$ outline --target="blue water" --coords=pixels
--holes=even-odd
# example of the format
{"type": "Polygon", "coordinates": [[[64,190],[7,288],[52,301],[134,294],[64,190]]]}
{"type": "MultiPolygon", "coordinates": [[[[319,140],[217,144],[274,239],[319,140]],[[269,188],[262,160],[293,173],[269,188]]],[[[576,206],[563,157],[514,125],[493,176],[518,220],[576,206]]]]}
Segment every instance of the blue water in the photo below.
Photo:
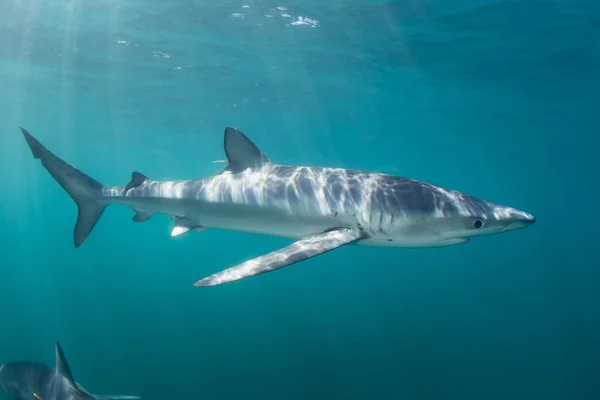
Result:
{"type": "Polygon", "coordinates": [[[150,1],[6,0],[0,3],[0,284],[0,362],[28,360],[54,364],[53,342],[60,340],[76,379],[92,392],[133,394],[148,399],[365,399],[600,399],[599,267],[597,225],[600,76],[600,4],[595,0],[554,1],[428,0],[384,1],[150,1]],[[243,130],[272,161],[287,164],[346,167],[384,172],[424,180],[532,213],[537,224],[524,230],[471,240],[467,245],[434,249],[386,249],[349,246],[269,274],[214,288],[195,288],[192,283],[214,272],[289,244],[288,240],[215,230],[170,238],[171,220],[159,216],[140,224],[131,223],[131,209],[110,206],[86,242],[75,250],[72,237],[77,210],[71,199],[32,156],[18,129],[22,125],[62,158],[106,185],[125,185],[135,169],[156,180],[194,178],[216,174],[224,167],[223,130],[230,124],[243,130]]]}

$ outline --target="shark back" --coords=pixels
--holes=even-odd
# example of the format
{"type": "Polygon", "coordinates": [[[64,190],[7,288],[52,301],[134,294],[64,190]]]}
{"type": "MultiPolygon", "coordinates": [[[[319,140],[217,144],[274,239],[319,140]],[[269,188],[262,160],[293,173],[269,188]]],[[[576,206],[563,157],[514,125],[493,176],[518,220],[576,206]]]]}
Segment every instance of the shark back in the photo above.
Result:
{"type": "Polygon", "coordinates": [[[75,400],[87,397],[77,397],[64,377],[58,373],[56,369],[39,363],[31,362],[15,362],[6,364],[0,366],[0,389],[6,392],[15,399],[22,400],[75,400]]]}
{"type": "Polygon", "coordinates": [[[136,396],[120,395],[93,395],[73,379],[70,368],[58,341],[55,348],[56,360],[56,368],[34,362],[14,362],[0,365],[0,390],[6,392],[16,400],[88,400],[111,399],[117,400],[134,399],[140,399],[136,396]]]}

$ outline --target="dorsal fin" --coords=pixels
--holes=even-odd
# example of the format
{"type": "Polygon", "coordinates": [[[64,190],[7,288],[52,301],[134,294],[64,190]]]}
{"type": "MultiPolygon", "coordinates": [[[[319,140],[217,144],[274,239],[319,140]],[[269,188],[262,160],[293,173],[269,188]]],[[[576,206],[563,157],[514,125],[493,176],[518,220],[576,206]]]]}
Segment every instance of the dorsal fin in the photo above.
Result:
{"type": "Polygon", "coordinates": [[[72,390],[76,392],[76,393],[80,393],[79,388],[74,379],[67,361],[59,342],[56,342],[56,368],[59,374],[66,378],[70,385],[72,390]]]}
{"type": "Polygon", "coordinates": [[[229,164],[225,171],[233,173],[241,172],[248,168],[260,168],[264,165],[270,163],[269,159],[261,151],[244,133],[233,127],[228,127],[225,129],[224,142],[224,148],[229,164]]]}
{"type": "Polygon", "coordinates": [[[123,192],[123,196],[124,195],[131,189],[136,187],[140,185],[145,181],[149,179],[144,175],[138,172],[134,171],[132,174],[132,178],[130,182],[128,183],[123,192]]]}

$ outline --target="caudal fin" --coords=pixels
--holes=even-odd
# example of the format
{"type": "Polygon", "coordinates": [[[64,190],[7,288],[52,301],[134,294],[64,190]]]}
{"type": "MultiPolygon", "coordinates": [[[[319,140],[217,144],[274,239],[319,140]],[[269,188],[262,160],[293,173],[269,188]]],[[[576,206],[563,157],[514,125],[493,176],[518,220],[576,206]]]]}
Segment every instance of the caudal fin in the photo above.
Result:
{"type": "Polygon", "coordinates": [[[34,157],[41,160],[42,164],[46,169],[71,197],[78,206],[78,216],[74,231],[74,246],[78,247],[83,243],[95,226],[107,205],[101,202],[103,185],[77,169],[60,159],[47,149],[25,129],[20,128],[29,146],[34,157]]]}

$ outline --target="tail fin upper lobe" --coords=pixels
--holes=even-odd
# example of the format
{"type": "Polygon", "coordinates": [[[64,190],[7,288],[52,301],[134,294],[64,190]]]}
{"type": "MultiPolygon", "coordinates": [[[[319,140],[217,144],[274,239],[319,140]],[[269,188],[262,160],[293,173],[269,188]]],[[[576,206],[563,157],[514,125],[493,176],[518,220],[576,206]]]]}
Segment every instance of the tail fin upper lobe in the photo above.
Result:
{"type": "Polygon", "coordinates": [[[78,216],[74,231],[74,243],[75,247],[79,247],[85,240],[93,229],[108,204],[101,203],[103,185],[77,169],[60,159],[47,149],[25,129],[20,128],[30,148],[34,158],[40,159],[44,167],[65,190],[76,203],[78,207],[78,216]]]}

